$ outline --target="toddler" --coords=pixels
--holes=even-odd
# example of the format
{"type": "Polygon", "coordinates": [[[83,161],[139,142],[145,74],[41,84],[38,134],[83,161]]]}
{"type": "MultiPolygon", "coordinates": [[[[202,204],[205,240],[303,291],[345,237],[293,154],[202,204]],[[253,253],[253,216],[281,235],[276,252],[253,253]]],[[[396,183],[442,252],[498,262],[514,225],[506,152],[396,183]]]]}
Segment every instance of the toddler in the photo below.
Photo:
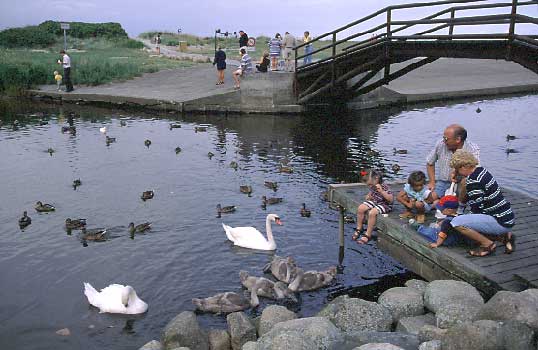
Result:
{"type": "Polygon", "coordinates": [[[408,178],[408,183],[404,185],[404,189],[398,193],[397,200],[405,206],[406,210],[404,213],[400,214],[400,218],[414,218],[415,216],[413,212],[414,208],[416,211],[416,222],[420,224],[424,223],[425,219],[425,212],[432,210],[431,206],[437,198],[437,195],[425,186],[426,178],[425,174],[421,171],[413,171],[408,178]]]}
{"type": "Polygon", "coordinates": [[[385,214],[392,211],[393,195],[388,186],[383,183],[382,173],[375,170],[371,170],[368,175],[366,184],[370,187],[370,192],[366,195],[364,203],[360,204],[357,210],[357,227],[352,237],[353,240],[360,244],[367,244],[371,238],[373,229],[375,228],[378,213],[385,214]],[[366,232],[363,235],[362,231],[364,219],[366,214],[368,215],[367,228],[366,232]]]}
{"type": "Polygon", "coordinates": [[[60,75],[58,71],[54,71],[54,78],[56,82],[57,86],[57,90],[59,91],[62,89],[60,88],[62,81],[62,75],[60,75]]]}

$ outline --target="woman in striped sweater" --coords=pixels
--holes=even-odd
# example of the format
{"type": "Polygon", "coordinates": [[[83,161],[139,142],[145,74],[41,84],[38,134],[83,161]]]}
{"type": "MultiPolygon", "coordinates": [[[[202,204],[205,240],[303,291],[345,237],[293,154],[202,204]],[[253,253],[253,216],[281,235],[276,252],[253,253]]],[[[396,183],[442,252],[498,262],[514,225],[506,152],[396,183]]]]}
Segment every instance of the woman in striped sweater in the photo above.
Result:
{"type": "Polygon", "coordinates": [[[505,244],[505,253],[509,254],[513,252],[515,247],[515,236],[510,231],[516,222],[510,203],[504,197],[495,179],[489,171],[483,167],[479,166],[477,160],[472,153],[459,149],[454,154],[449,165],[455,169],[456,173],[464,177],[460,186],[460,202],[466,202],[470,205],[471,213],[455,217],[451,222],[452,227],[466,237],[479,243],[478,249],[468,252],[474,256],[486,256],[495,251],[496,247],[495,241],[499,241],[505,244]]]}

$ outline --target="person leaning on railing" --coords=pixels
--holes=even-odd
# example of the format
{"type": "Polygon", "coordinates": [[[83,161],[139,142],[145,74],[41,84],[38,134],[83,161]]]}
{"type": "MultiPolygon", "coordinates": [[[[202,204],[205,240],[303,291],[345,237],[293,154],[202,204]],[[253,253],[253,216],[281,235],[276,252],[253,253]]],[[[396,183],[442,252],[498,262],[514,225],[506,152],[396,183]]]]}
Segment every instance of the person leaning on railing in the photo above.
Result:
{"type": "Polygon", "coordinates": [[[303,39],[303,43],[307,45],[304,46],[304,54],[306,55],[303,60],[303,64],[308,64],[312,62],[312,57],[311,53],[313,50],[313,46],[310,42],[312,41],[309,31],[305,31],[304,34],[303,39]]]}

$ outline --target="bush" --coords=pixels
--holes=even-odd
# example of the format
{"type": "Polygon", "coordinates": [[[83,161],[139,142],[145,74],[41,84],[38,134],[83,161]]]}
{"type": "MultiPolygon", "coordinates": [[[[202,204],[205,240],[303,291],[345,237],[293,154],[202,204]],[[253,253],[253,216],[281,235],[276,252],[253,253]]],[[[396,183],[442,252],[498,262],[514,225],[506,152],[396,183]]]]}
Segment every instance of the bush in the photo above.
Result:
{"type": "Polygon", "coordinates": [[[128,38],[129,39],[120,40],[116,42],[117,47],[127,48],[134,49],[140,49],[144,48],[144,44],[141,42],[140,41],[128,38]]]}
{"type": "MultiPolygon", "coordinates": [[[[70,28],[67,35],[77,38],[106,37],[107,38],[127,38],[128,36],[124,29],[121,26],[121,24],[112,22],[108,23],[95,23],[73,22],[64,22],[70,24],[70,28]]],[[[48,33],[58,36],[63,35],[63,31],[60,26],[61,22],[53,21],[46,21],[37,26],[42,30],[48,33]]]]}
{"type": "Polygon", "coordinates": [[[167,41],[163,41],[164,45],[169,46],[177,46],[179,45],[179,41],[175,40],[165,40],[167,41]]]}
{"type": "Polygon", "coordinates": [[[37,26],[28,26],[21,28],[11,28],[0,32],[0,46],[9,48],[24,47],[46,47],[51,45],[56,42],[56,37],[52,34],[42,30],[37,26]]]}

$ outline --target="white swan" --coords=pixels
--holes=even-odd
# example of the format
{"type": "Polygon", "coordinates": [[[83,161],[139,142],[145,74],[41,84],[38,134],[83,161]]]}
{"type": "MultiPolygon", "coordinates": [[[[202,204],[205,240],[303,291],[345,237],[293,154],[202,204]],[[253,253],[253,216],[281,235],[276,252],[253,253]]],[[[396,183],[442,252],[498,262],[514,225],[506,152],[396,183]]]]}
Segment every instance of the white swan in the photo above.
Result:
{"type": "Polygon", "coordinates": [[[106,127],[102,127],[99,129],[101,133],[106,133],[107,132],[107,128],[106,127]]]}
{"type": "Polygon", "coordinates": [[[246,248],[262,250],[276,250],[276,243],[274,240],[271,227],[271,222],[273,221],[279,225],[283,225],[278,215],[274,214],[268,214],[266,220],[266,224],[267,240],[260,231],[253,227],[237,227],[233,228],[222,223],[222,225],[226,233],[227,238],[234,243],[234,245],[246,248]]]}
{"type": "Polygon", "coordinates": [[[117,284],[113,284],[101,290],[101,292],[97,292],[90,284],[85,282],[84,285],[84,292],[90,304],[100,309],[100,313],[140,314],[146,312],[148,308],[148,305],[138,297],[134,289],[130,286],[125,286],[117,284]]]}

